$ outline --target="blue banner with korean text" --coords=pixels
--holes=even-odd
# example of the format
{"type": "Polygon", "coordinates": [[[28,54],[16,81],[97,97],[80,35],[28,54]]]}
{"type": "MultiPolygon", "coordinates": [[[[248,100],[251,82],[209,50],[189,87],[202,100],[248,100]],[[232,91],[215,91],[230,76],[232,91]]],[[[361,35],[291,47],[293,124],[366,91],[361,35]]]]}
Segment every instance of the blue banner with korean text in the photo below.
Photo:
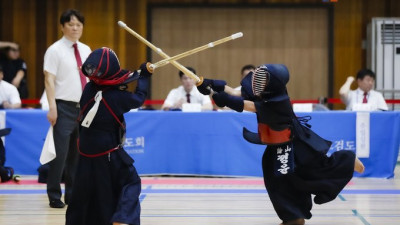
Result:
{"type": "MultiPolygon", "coordinates": [[[[265,146],[252,144],[244,140],[242,136],[242,128],[246,127],[252,131],[257,131],[256,115],[252,113],[218,112],[186,113],[182,112],[143,111],[126,113],[127,134],[124,148],[135,160],[135,165],[140,175],[151,174],[205,175],[216,176],[262,176],[261,161],[265,146]]],[[[5,126],[12,128],[12,133],[5,138],[6,154],[6,165],[14,168],[17,174],[37,174],[36,170],[40,165],[39,158],[49,125],[46,118],[46,111],[36,110],[6,110],[5,121],[5,126]]],[[[393,177],[399,151],[400,133],[400,112],[370,112],[370,153],[368,158],[360,158],[366,168],[363,177],[376,177],[389,178],[393,177]]],[[[322,137],[333,142],[328,154],[337,151],[345,150],[356,151],[356,112],[330,111],[327,112],[298,113],[298,117],[309,115],[313,118],[309,122],[313,130],[322,137]]]]}

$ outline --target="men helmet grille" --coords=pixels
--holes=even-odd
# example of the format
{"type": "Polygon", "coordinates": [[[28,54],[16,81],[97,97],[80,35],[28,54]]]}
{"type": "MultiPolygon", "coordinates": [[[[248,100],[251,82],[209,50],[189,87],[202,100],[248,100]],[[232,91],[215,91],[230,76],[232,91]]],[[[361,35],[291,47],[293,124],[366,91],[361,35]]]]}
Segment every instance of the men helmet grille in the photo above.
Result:
{"type": "Polygon", "coordinates": [[[260,96],[262,92],[264,92],[267,85],[269,81],[270,75],[268,71],[267,72],[267,67],[263,66],[258,68],[254,71],[254,73],[252,79],[252,86],[253,92],[255,96],[260,96]]]}

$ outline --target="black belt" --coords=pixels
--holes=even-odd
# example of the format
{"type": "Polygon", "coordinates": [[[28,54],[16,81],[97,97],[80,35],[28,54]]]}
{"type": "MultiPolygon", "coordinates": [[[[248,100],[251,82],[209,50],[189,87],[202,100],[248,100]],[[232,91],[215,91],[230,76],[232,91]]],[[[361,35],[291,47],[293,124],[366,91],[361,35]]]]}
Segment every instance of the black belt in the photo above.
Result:
{"type": "Polygon", "coordinates": [[[61,103],[72,107],[79,108],[80,108],[80,106],[78,102],[68,101],[63,100],[59,99],[57,99],[55,100],[57,104],[61,103]]]}

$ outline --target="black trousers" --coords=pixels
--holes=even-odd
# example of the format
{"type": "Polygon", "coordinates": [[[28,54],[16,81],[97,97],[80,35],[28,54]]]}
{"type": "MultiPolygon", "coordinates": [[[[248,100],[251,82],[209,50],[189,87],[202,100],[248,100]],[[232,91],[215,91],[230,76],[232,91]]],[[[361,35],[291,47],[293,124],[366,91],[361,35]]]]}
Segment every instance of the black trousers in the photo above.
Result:
{"type": "Polygon", "coordinates": [[[311,219],[312,199],[312,195],[315,195],[314,202],[321,205],[334,199],[352,178],[354,171],[354,165],[355,155],[353,152],[344,150],[336,152],[329,157],[321,152],[317,152],[301,141],[294,141],[293,145],[295,164],[295,169],[293,173],[279,176],[275,175],[274,170],[274,164],[277,159],[276,154],[277,149],[273,146],[268,146],[263,155],[262,161],[264,181],[269,197],[278,216],[284,222],[300,218],[311,219]]]}
{"type": "Polygon", "coordinates": [[[76,103],[58,100],[56,100],[58,117],[55,125],[53,128],[54,143],[55,143],[56,158],[48,163],[49,167],[47,181],[47,192],[49,200],[61,199],[62,194],[60,185],[62,176],[64,171],[65,190],[65,194],[64,198],[66,203],[69,203],[69,199],[71,195],[78,158],[77,144],[78,132],[78,125],[77,120],[79,113],[79,109],[76,103]]]}
{"type": "Polygon", "coordinates": [[[5,164],[5,159],[6,161],[5,154],[5,149],[4,144],[0,136],[0,166],[4,166],[5,164]]]}
{"type": "Polygon", "coordinates": [[[128,164],[124,159],[124,149],[119,149],[109,154],[93,158],[81,156],[79,160],[75,183],[71,200],[66,213],[66,225],[110,225],[114,222],[118,222],[133,225],[140,225],[140,204],[139,197],[141,190],[141,180],[135,168],[132,163],[128,164]]]}

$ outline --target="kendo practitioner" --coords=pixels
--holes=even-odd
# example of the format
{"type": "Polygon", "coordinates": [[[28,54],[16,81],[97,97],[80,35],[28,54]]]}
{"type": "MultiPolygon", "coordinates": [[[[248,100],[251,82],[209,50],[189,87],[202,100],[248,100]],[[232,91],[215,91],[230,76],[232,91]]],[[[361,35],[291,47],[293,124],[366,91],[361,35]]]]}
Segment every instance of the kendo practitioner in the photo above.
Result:
{"type": "Polygon", "coordinates": [[[281,225],[305,225],[305,219],[311,219],[312,195],[315,195],[314,200],[315,204],[322,204],[333,200],[353,177],[353,171],[364,172],[364,166],[352,151],[340,151],[333,153],[329,158],[326,154],[331,146],[331,142],[320,137],[310,129],[311,126],[307,123],[310,117],[296,117],[293,111],[286,87],[289,80],[289,73],[287,67],[281,64],[266,64],[259,67],[253,72],[248,73],[241,81],[242,89],[236,91],[226,85],[226,81],[205,79],[198,87],[199,91],[204,94],[210,94],[210,88],[217,93],[212,96],[217,106],[222,107],[226,106],[238,112],[247,111],[255,112],[257,116],[258,134],[243,128],[243,137],[251,143],[268,145],[262,157],[262,164],[264,183],[276,213],[282,221],[281,225]]]}
{"type": "Polygon", "coordinates": [[[66,213],[66,225],[114,225],[121,224],[140,225],[140,206],[139,197],[141,190],[141,180],[133,164],[134,160],[129,156],[123,148],[125,129],[125,123],[123,114],[142,105],[147,95],[151,74],[150,63],[143,63],[140,67],[140,71],[132,72],[121,68],[116,54],[110,48],[101,48],[93,51],[82,66],[82,71],[90,80],[83,92],[80,102],[81,112],[78,120],[80,124],[78,147],[80,155],[71,200],[66,213]],[[128,92],[126,84],[137,79],[137,86],[134,93],[128,92]]]}

